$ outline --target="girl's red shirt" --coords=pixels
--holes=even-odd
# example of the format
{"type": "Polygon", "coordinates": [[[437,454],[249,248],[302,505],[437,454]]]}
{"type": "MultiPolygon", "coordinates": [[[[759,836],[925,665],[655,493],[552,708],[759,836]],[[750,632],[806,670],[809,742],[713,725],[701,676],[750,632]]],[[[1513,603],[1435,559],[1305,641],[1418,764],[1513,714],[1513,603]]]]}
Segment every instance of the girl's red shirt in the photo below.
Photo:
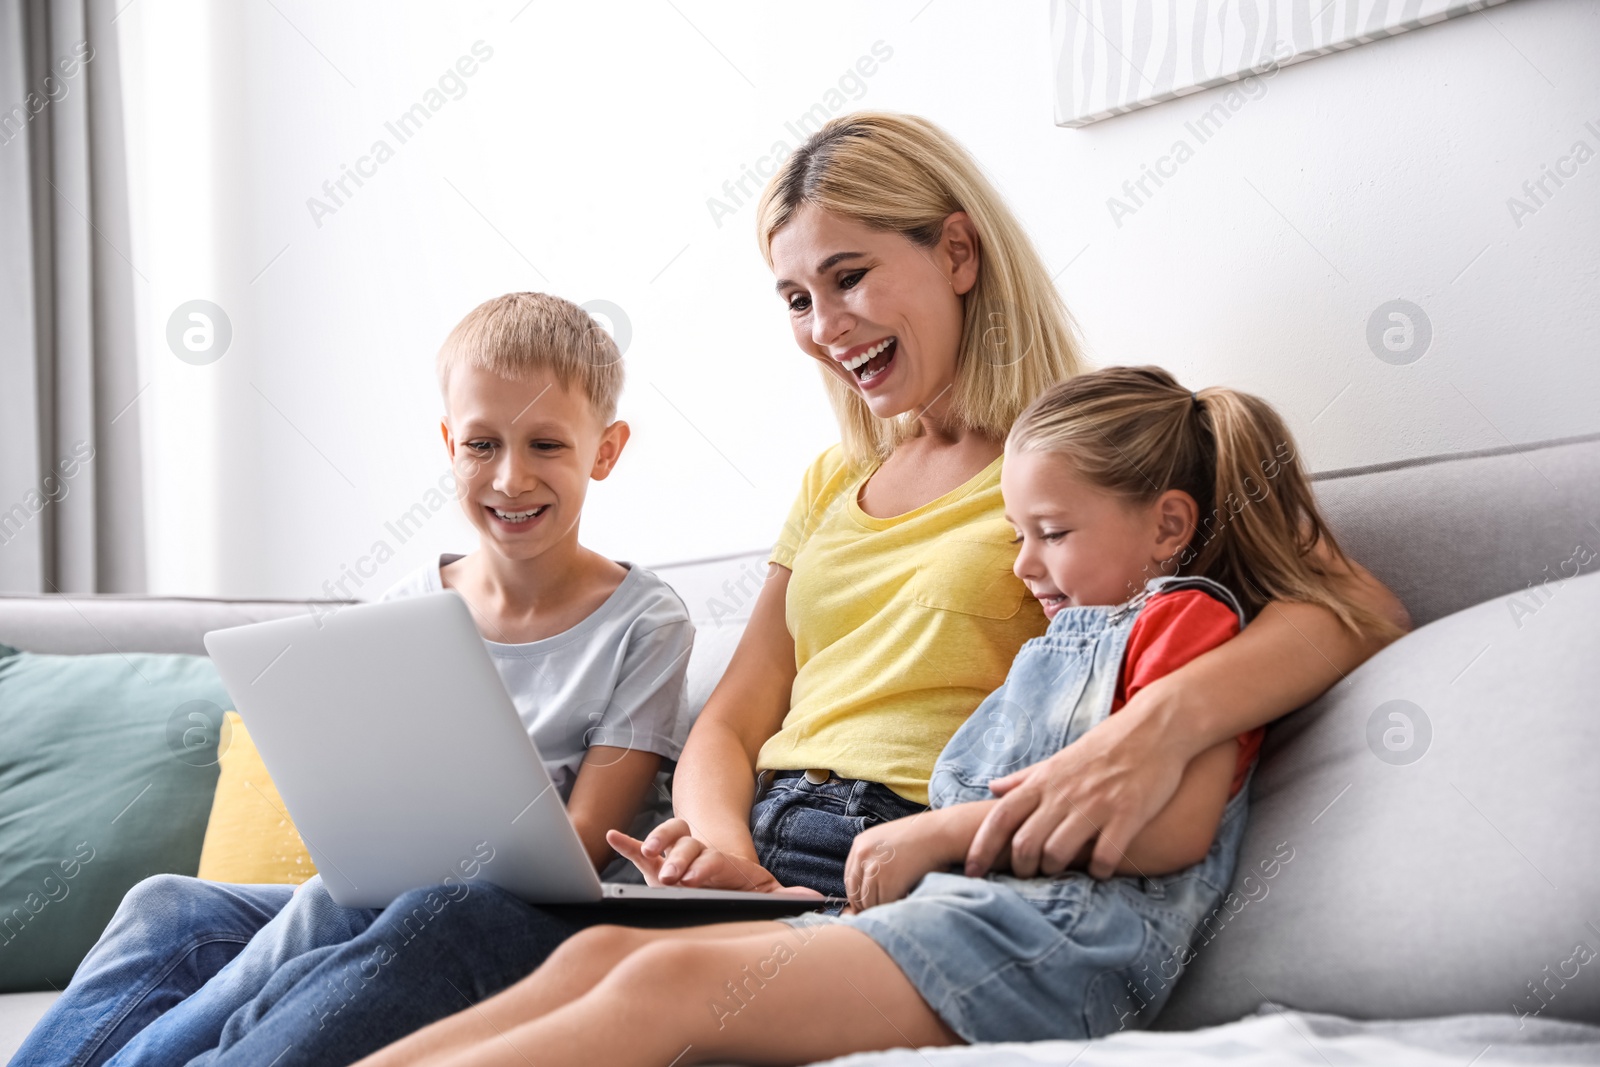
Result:
{"type": "MultiPolygon", "coordinates": [[[[1154,596],[1141,612],[1130,631],[1121,674],[1110,712],[1115,713],[1143,687],[1227,641],[1239,633],[1238,619],[1232,609],[1200,589],[1187,589],[1154,596]]],[[[1258,728],[1237,736],[1239,750],[1229,798],[1241,789],[1248,768],[1260,749],[1266,728],[1258,728]]]]}

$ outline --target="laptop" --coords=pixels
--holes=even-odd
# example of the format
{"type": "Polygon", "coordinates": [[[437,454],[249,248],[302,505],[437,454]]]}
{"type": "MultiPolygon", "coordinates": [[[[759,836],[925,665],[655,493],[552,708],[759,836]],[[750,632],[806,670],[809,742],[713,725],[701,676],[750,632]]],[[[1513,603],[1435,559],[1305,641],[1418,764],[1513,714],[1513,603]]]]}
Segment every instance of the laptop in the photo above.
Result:
{"type": "Polygon", "coordinates": [[[776,894],[601,882],[460,594],[446,591],[207,632],[203,641],[335,903],[379,909],[413,888],[485,879],[532,903],[551,905],[611,902],[672,909],[719,900],[743,919],[798,914],[843,901],[776,894]]]}

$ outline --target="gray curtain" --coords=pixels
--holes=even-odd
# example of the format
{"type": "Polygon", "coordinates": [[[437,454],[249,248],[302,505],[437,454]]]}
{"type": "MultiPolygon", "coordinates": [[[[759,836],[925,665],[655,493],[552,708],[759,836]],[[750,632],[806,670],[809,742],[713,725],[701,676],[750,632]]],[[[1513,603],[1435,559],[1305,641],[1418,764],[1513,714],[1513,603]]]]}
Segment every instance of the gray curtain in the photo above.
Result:
{"type": "Polygon", "coordinates": [[[146,583],[140,457],[140,394],[134,332],[134,286],[148,284],[132,262],[115,6],[81,0],[0,0],[0,592],[143,592],[146,583]]]}

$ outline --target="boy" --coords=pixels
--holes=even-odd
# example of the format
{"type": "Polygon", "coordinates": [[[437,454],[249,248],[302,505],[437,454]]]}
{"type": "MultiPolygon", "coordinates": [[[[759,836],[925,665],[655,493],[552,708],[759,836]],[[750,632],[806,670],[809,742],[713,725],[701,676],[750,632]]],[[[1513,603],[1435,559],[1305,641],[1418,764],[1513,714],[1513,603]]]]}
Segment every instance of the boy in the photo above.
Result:
{"type": "MultiPolygon", "coordinates": [[[[459,323],[438,353],[438,374],[447,412],[440,429],[454,469],[459,503],[480,534],[480,548],[467,556],[447,555],[396,583],[381,599],[454,589],[466,600],[515,706],[542,755],[592,862],[608,875],[627,869],[604,841],[607,830],[653,824],[666,814],[652,789],[663,762],[677,759],[688,731],[685,675],[694,632],[683,602],[664,582],[636,564],[614,562],[579,545],[578,526],[588,482],[608,477],[629,437],[628,424],[614,419],[624,374],[617,346],[581,308],[545,293],[515,293],[487,301],[459,323]]],[[[335,905],[316,877],[302,886],[233,886],[164,874],[135,885],[64,993],[30,1034],[12,1065],[99,1064],[181,1064],[218,1046],[227,1020],[276,984],[290,982],[328,952],[364,931],[380,913],[335,905]]],[[[440,898],[446,906],[460,898],[460,886],[440,898]]],[[[334,998],[355,1001],[360,986],[334,998]]]]}

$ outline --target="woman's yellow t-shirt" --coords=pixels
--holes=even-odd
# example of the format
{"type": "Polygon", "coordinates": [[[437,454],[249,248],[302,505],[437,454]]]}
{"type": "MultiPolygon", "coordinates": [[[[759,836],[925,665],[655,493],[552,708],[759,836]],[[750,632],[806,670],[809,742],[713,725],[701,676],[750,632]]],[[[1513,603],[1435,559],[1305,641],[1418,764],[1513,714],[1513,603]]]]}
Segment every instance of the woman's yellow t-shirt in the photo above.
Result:
{"type": "Polygon", "coordinates": [[[1022,644],[1048,628],[1041,606],[1012,571],[1017,552],[1010,524],[1004,519],[1000,485],[1001,456],[960,487],[912,511],[890,518],[871,517],[859,507],[858,492],[873,470],[851,466],[837,443],[813,461],[769,560],[790,569],[785,616],[796,647],[797,674],[785,723],[760,749],[757,770],[829,769],[838,776],[882,783],[907,800],[927,804],[927,786],[935,762],[947,741],[989,693],[999,687],[1022,644]]]}

